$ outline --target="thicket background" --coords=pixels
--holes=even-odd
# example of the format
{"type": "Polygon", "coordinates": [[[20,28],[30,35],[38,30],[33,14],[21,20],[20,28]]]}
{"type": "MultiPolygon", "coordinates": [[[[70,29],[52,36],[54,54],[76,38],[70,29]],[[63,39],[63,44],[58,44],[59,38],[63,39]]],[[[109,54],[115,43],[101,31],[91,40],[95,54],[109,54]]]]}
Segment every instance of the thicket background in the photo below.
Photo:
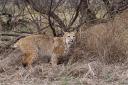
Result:
{"type": "Polygon", "coordinates": [[[128,49],[128,0],[0,0],[0,85],[128,85],[128,59],[127,61],[128,53],[127,51],[128,49]],[[50,64],[46,60],[38,59],[33,65],[32,71],[30,72],[22,67],[21,62],[21,54],[19,50],[12,48],[13,44],[19,39],[28,35],[35,34],[45,34],[51,36],[55,36],[59,37],[63,36],[63,31],[72,31],[77,29],[78,33],[77,38],[77,42],[71,53],[68,57],[69,57],[69,62],[65,65],[60,63],[56,68],[52,68],[50,64]]]}

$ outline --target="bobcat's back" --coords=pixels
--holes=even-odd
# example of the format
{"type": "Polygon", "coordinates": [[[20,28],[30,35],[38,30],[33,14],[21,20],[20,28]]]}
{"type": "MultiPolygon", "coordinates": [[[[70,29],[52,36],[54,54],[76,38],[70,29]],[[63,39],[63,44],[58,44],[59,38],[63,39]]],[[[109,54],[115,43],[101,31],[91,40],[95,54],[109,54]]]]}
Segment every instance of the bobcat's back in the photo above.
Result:
{"type": "Polygon", "coordinates": [[[20,49],[23,53],[32,52],[36,52],[42,49],[43,49],[44,53],[45,52],[51,49],[52,47],[53,49],[53,44],[54,42],[53,37],[49,37],[45,35],[32,35],[28,36],[19,40],[14,46],[15,47],[20,48],[20,49]]]}

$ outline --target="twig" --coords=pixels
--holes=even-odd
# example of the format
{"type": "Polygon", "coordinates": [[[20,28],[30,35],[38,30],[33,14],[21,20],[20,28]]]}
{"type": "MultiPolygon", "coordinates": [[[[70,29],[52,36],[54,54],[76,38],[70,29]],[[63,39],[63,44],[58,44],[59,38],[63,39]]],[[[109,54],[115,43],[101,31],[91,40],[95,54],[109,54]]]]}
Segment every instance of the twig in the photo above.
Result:
{"type": "Polygon", "coordinates": [[[93,74],[92,75],[94,78],[95,74],[92,69],[89,63],[88,65],[89,69],[87,73],[85,75],[86,78],[89,74],[93,74]]]}
{"type": "Polygon", "coordinates": [[[90,73],[92,73],[93,76],[95,76],[95,74],[92,69],[89,63],[88,65],[90,73]]]}

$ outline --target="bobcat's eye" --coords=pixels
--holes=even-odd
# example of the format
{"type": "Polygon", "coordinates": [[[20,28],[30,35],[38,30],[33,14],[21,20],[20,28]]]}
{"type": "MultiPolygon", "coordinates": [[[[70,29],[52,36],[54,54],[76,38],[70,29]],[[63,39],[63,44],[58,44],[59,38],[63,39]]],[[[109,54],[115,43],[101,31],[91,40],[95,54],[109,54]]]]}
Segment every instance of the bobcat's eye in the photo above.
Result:
{"type": "Polygon", "coordinates": [[[73,37],[75,37],[74,35],[73,37]]]}
{"type": "Polygon", "coordinates": [[[69,35],[68,37],[70,37],[69,35]]]}

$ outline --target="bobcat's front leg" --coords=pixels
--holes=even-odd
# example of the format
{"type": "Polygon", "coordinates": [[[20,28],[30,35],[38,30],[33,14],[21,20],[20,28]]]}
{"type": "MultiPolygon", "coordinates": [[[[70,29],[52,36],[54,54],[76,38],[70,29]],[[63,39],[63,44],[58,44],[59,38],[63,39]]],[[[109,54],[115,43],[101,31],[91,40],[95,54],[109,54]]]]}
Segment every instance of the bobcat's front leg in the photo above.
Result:
{"type": "Polygon", "coordinates": [[[58,58],[54,53],[51,57],[51,63],[53,67],[57,66],[58,60],[58,58]]]}

